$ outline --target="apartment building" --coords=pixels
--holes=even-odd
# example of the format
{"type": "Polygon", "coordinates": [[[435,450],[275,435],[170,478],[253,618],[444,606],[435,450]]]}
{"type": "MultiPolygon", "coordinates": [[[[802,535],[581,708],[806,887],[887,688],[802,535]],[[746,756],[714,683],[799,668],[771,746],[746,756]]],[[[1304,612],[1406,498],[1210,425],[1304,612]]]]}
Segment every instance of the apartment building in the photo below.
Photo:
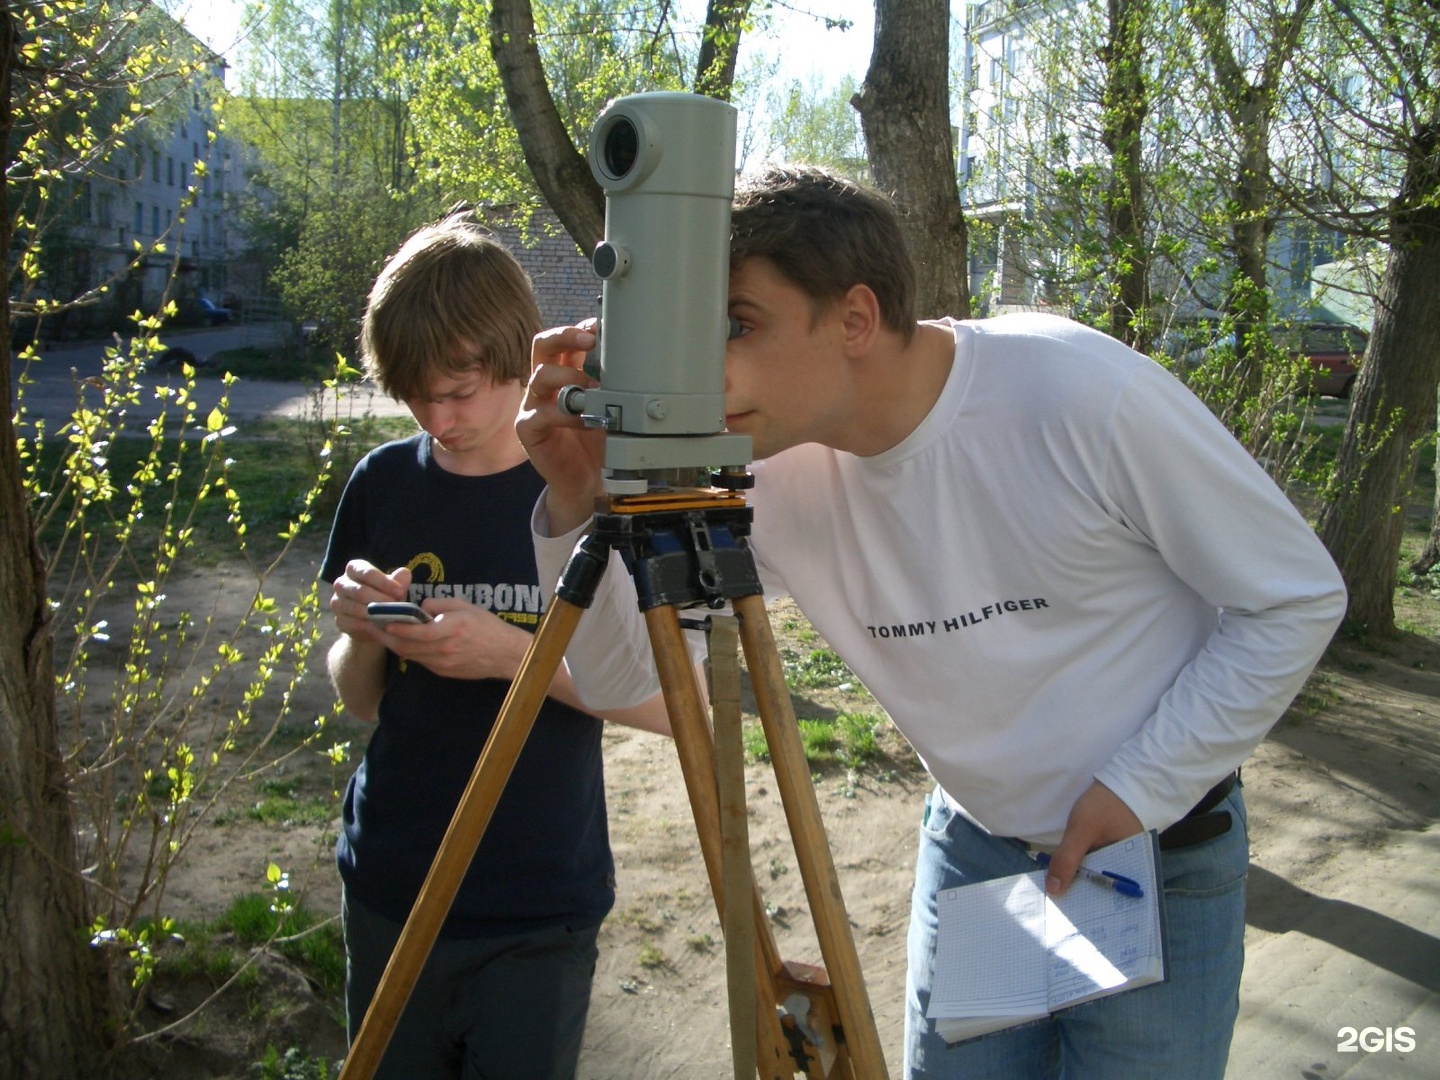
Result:
{"type": "MultiPolygon", "coordinates": [[[[993,311],[1055,303],[1050,287],[1056,278],[1075,278],[1075,268],[1058,252],[1074,238],[1063,234],[1065,218],[1104,217],[1100,194],[1076,180],[1081,176],[1104,177],[1112,157],[1101,141],[1100,100],[1104,89],[1097,55],[1107,36],[1107,6],[1092,0],[961,0],[956,9],[960,37],[954,48],[960,71],[958,166],[966,212],[972,223],[970,290],[993,311]]],[[[1180,139],[1199,167],[1225,162],[1232,156],[1226,141],[1237,138],[1210,106],[1212,99],[1192,80],[1206,78],[1204,58],[1194,57],[1196,75],[1168,69],[1161,50],[1168,44],[1158,37],[1150,40],[1151,78],[1161,88],[1148,104],[1146,165],[1158,175],[1173,164],[1174,147],[1159,144],[1155,131],[1180,139]]],[[[1346,242],[1337,232],[1277,208],[1270,248],[1270,285],[1280,311],[1301,311],[1313,303],[1326,266],[1341,256],[1346,242]]],[[[1283,100],[1272,125],[1270,151],[1274,168],[1291,179],[1313,174],[1317,200],[1328,190],[1315,146],[1335,142],[1337,133],[1321,130],[1327,121],[1304,99],[1303,87],[1290,88],[1295,101],[1283,100]]],[[[1199,182],[1183,199],[1167,199],[1162,186],[1155,191],[1155,230],[1196,239],[1194,254],[1156,272],[1156,286],[1180,306],[1197,304],[1192,286],[1205,275],[1199,268],[1207,255],[1199,216],[1205,212],[1199,182]]],[[[1368,201],[1381,203],[1399,180],[1372,158],[1367,181],[1350,190],[1369,189],[1368,201]]],[[[1255,29],[1236,28],[1235,54],[1242,67],[1259,67],[1262,45],[1255,29]]],[[[1346,94],[1359,96],[1366,75],[1357,65],[1346,83],[1346,94]]],[[[1213,211],[1220,212],[1227,176],[1217,170],[1213,211]]],[[[1221,276],[1199,291],[1223,295],[1221,276]]],[[[1209,240],[1220,235],[1211,221],[1209,240]]]]}
{"type": "Polygon", "coordinates": [[[59,330],[65,337],[119,329],[132,311],[154,312],[166,298],[182,306],[182,318],[198,319],[198,299],[203,296],[219,304],[236,301],[248,290],[244,275],[245,239],[235,221],[231,194],[242,190],[254,168],[253,151],[216,129],[215,96],[223,92],[225,63],[175,23],[166,29],[180,37],[182,47],[202,50],[203,66],[188,83],[168,85],[152,110],[99,165],[89,168],[71,187],[62,217],[45,238],[49,293],[73,298],[103,288],[92,305],[69,313],[59,330]]]}

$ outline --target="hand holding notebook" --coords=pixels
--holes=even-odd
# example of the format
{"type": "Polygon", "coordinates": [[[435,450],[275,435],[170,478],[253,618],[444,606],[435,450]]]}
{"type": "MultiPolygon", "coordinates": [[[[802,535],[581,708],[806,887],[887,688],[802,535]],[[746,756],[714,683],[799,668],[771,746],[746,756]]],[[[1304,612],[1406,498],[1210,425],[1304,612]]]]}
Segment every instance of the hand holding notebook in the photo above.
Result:
{"type": "Polygon", "coordinates": [[[928,1018],[936,1020],[938,1033],[951,1043],[1040,1018],[1061,1009],[1121,991],[1161,981],[1164,977],[1156,840],[1153,833],[1143,833],[1090,853],[1070,889],[1058,899],[1045,894],[1043,868],[938,893],[939,933],[928,1018]]]}

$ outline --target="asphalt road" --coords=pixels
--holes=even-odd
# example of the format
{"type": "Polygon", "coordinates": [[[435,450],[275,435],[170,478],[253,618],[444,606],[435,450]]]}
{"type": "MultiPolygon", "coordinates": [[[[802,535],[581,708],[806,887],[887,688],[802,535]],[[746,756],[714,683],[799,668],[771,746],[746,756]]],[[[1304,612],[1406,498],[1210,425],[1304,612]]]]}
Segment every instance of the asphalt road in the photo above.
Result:
{"type": "MultiPolygon", "coordinates": [[[[89,405],[99,404],[101,391],[97,381],[102,373],[105,351],[114,341],[54,343],[29,365],[23,403],[30,418],[45,420],[50,430],[73,415],[79,393],[89,405]]],[[[315,409],[323,402],[327,417],[339,409],[347,415],[405,416],[406,409],[368,385],[347,388],[339,402],[333,393],[307,383],[241,380],[229,389],[229,416],[232,421],[269,417],[302,418],[315,415],[315,409]]],[[[163,345],[185,348],[203,363],[218,352],[250,346],[271,345],[284,340],[286,324],[254,323],[230,327],[165,332],[162,336],[163,345]]],[[[222,379],[205,374],[195,380],[194,396],[202,415],[207,415],[225,391],[222,379]]],[[[152,392],[142,392],[140,404],[128,410],[133,421],[143,424],[158,415],[163,400],[152,392]]],[[[180,386],[183,380],[175,369],[157,369],[141,375],[141,387],[180,386]]],[[[11,407],[13,411],[24,364],[11,360],[11,407]]]]}

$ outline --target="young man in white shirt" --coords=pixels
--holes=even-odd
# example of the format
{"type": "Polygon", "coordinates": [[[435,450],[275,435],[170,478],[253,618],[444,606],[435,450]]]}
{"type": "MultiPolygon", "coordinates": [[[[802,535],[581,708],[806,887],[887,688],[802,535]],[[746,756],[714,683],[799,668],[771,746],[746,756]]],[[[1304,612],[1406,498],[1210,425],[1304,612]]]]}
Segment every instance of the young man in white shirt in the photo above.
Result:
{"type": "MultiPolygon", "coordinates": [[[[905,1061],[907,1077],[1222,1077],[1238,1003],[1248,846],[1237,769],[1287,707],[1324,650],[1346,607],[1342,579],[1314,533],[1273,482],[1198,400],[1159,365],[1099,332],[1051,315],[1014,315],[991,320],[916,322],[913,275],[893,207],[880,195],[816,168],[777,168],[736,190],[728,309],[737,327],[726,354],[726,427],[754,439],[753,551],[767,594],[788,594],[886,709],[938,782],[924,809],[910,932],[905,1061]],[[1047,889],[1064,892],[1087,852],[1147,829],[1160,830],[1169,969],[1167,981],[1063,1012],[1047,1021],[948,1047],[927,1018],[939,889],[1032,869],[1036,851],[1052,852],[1047,889]]],[[[547,485],[533,520],[542,582],[553,582],[594,509],[604,437],[556,407],[561,386],[591,383],[578,369],[594,334],[574,326],[542,334],[518,433],[547,485]]],[[[615,642],[644,635],[631,584],[612,569],[566,654],[581,697],[594,709],[642,701],[657,685],[615,642]]]]}

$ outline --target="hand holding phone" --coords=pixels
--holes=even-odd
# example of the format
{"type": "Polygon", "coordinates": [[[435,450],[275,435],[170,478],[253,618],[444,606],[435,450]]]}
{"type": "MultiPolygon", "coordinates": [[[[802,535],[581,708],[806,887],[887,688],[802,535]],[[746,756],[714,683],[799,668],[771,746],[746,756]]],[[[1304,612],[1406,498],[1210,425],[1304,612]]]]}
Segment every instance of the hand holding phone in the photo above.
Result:
{"type": "Polygon", "coordinates": [[[411,625],[428,623],[433,620],[419,605],[409,602],[372,602],[367,604],[367,615],[370,620],[378,625],[386,625],[394,623],[411,624],[411,625]]]}

